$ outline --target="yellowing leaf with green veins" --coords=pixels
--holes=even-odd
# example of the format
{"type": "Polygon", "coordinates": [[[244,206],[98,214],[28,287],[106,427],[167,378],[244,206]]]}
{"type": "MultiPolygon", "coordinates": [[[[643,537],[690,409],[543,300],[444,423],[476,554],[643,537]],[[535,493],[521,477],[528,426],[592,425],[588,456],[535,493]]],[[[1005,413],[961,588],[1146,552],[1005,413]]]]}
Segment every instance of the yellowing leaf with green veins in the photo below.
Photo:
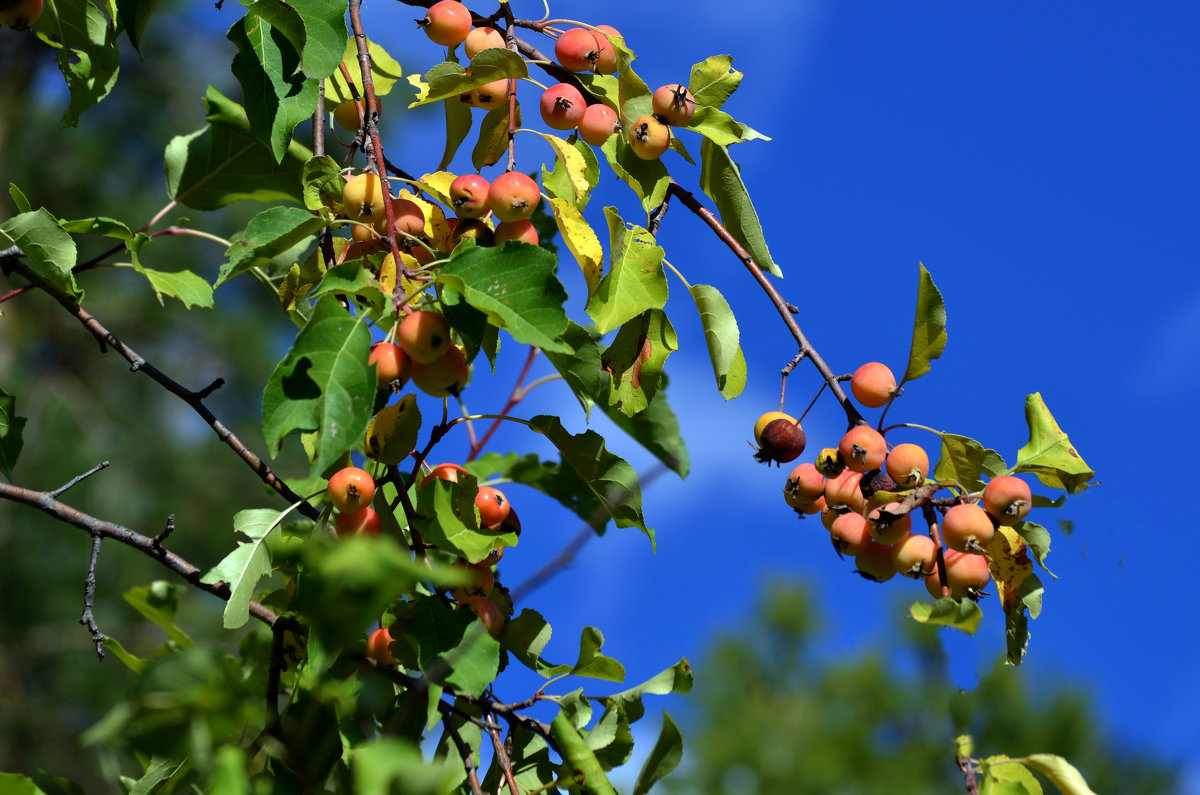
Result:
{"type": "Polygon", "coordinates": [[[418,433],[421,426],[421,418],[415,395],[410,393],[397,403],[387,406],[374,416],[368,426],[364,443],[364,454],[371,459],[390,465],[396,465],[406,460],[416,445],[418,433]]]}
{"type": "Polygon", "coordinates": [[[1032,574],[1033,565],[1028,555],[1025,542],[1013,527],[999,527],[991,541],[986,545],[988,564],[1003,609],[1007,612],[1014,608],[1018,591],[1025,579],[1032,574]]]}
{"type": "Polygon", "coordinates": [[[575,204],[579,203],[578,198],[584,196],[589,192],[590,188],[586,173],[587,165],[582,154],[564,139],[550,134],[538,132],[551,146],[557,155],[563,162],[576,198],[575,204]]]}
{"type": "Polygon", "coordinates": [[[603,249],[594,231],[573,204],[561,198],[550,198],[549,203],[559,230],[567,247],[578,262],[588,287],[588,299],[590,300],[601,278],[603,264],[603,249]]]}

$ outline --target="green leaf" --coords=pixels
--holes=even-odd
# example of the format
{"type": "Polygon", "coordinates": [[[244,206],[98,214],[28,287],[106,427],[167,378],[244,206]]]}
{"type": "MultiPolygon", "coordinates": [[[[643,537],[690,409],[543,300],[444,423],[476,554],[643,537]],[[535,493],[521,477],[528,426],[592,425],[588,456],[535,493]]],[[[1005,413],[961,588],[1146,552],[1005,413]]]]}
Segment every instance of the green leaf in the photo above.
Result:
{"type": "Polygon", "coordinates": [[[414,598],[390,629],[395,638],[398,630],[408,641],[417,655],[416,665],[430,680],[451,688],[464,695],[477,696],[495,679],[499,669],[499,642],[489,635],[482,623],[467,609],[452,610],[434,596],[414,598]]]}
{"type": "MultiPolygon", "coordinates": [[[[621,118],[630,121],[651,113],[651,92],[644,80],[632,69],[632,62],[637,59],[633,52],[626,46],[623,37],[610,38],[617,58],[617,74],[618,92],[617,109],[621,118]]],[[[624,136],[612,136],[612,138],[624,138],[624,136]]]]}
{"type": "Polygon", "coordinates": [[[1014,760],[1002,755],[979,760],[980,795],[1043,795],[1043,789],[1030,770],[1019,760],[1014,760]]]}
{"type": "Polygon", "coordinates": [[[782,272],[772,258],[763,235],[762,227],[738,168],[730,156],[726,147],[715,144],[706,138],[701,143],[701,167],[700,184],[702,191],[714,201],[722,223],[734,238],[740,243],[763,270],[781,278],[782,272]]]}
{"type": "Polygon", "coordinates": [[[1031,438],[1018,452],[1017,464],[1014,471],[1034,473],[1043,484],[1075,493],[1084,490],[1095,474],[1079,455],[1046,406],[1040,392],[1026,396],[1025,415],[1031,438]]]}
{"type": "Polygon", "coordinates": [[[458,149],[469,134],[472,126],[473,120],[470,107],[462,102],[448,101],[443,103],[446,127],[446,142],[442,158],[436,170],[441,171],[449,167],[458,149]]]}
{"type": "Polygon", "coordinates": [[[125,223],[118,220],[106,217],[91,217],[87,218],[68,221],[64,220],[59,222],[61,227],[70,234],[94,234],[126,241],[133,240],[134,234],[125,223]]]}
{"type": "Polygon", "coordinates": [[[195,307],[211,309],[214,304],[212,286],[203,278],[189,270],[174,272],[167,272],[150,269],[135,265],[135,270],[147,279],[155,293],[161,306],[165,296],[180,300],[189,309],[195,307]]]}
{"type": "MultiPolygon", "coordinates": [[[[261,0],[248,7],[248,15],[259,16],[285,36],[295,51],[301,53],[300,68],[307,77],[321,79],[330,75],[338,68],[347,44],[346,9],[345,3],[334,0],[261,0]]],[[[348,61],[353,64],[357,70],[357,61],[348,61]]]]}
{"type": "Polygon", "coordinates": [[[566,140],[549,135],[545,136],[556,152],[554,167],[552,171],[542,167],[542,186],[550,197],[563,200],[581,212],[587,205],[591,191],[599,184],[599,165],[594,150],[590,145],[574,136],[566,140]]]}
{"type": "Polygon", "coordinates": [[[567,294],[555,275],[556,257],[539,247],[512,243],[497,247],[460,247],[438,273],[436,281],[449,286],[461,294],[468,304],[488,314],[492,323],[507,330],[516,341],[537,346],[547,351],[569,352],[571,347],[557,339],[567,328],[568,319],[562,307],[567,294]]]}
{"type": "Polygon", "coordinates": [[[602,436],[590,430],[574,436],[564,429],[558,417],[540,414],[530,420],[532,427],[547,436],[560,452],[564,463],[572,467],[612,517],[618,527],[636,527],[646,534],[654,546],[654,531],[646,527],[641,507],[641,493],[636,472],[625,460],[607,451],[602,436]]]}
{"type": "Polygon", "coordinates": [[[209,87],[205,100],[208,110],[208,127],[188,135],[175,137],[166,147],[165,158],[168,191],[171,197],[187,206],[200,210],[214,210],[243,199],[265,202],[302,200],[301,174],[304,163],[312,157],[311,151],[294,140],[289,144],[286,157],[280,163],[251,136],[249,121],[243,108],[209,87]]]}
{"type": "MultiPolygon", "coordinates": [[[[286,157],[295,126],[311,117],[318,97],[318,81],[306,77],[300,69],[300,54],[282,31],[275,29],[267,20],[251,12],[229,29],[227,37],[239,50],[232,60],[232,70],[241,87],[253,137],[270,151],[277,163],[286,157]]],[[[266,1],[255,5],[274,6],[272,2],[266,1]]]]}
{"type": "Polygon", "coordinates": [[[737,359],[737,355],[740,350],[740,339],[737,321],[727,301],[715,287],[703,284],[691,285],[690,292],[699,312],[714,373],[719,385],[727,378],[737,359]]]}
{"type": "Polygon", "coordinates": [[[436,65],[424,75],[425,89],[409,107],[411,108],[437,101],[449,99],[457,101],[460,94],[503,78],[527,79],[528,75],[526,64],[520,55],[504,48],[489,48],[480,52],[470,63],[472,73],[468,75],[462,66],[452,61],[445,61],[436,65]]]}
{"type": "Polygon", "coordinates": [[[737,89],[743,77],[742,73],[732,68],[733,57],[726,55],[716,55],[694,65],[690,74],[688,89],[694,97],[698,113],[701,108],[719,109],[737,89]]]}
{"type": "Polygon", "coordinates": [[[972,438],[949,433],[941,433],[941,456],[934,469],[933,476],[937,481],[946,483],[957,482],[969,491],[981,491],[985,484],[981,476],[986,473],[990,478],[1003,474],[1008,470],[1002,457],[996,451],[986,448],[972,438]]]}
{"type": "MultiPolygon", "coordinates": [[[[481,123],[477,142],[472,152],[472,164],[477,171],[500,162],[507,152],[509,139],[509,105],[505,103],[502,107],[490,110],[486,113],[481,123]]],[[[513,129],[520,129],[522,124],[518,105],[517,121],[513,129]]],[[[445,104],[454,104],[452,100],[445,104]]]]}
{"type": "Polygon", "coordinates": [[[658,391],[664,364],[669,354],[678,349],[677,336],[665,313],[653,308],[623,324],[611,345],[602,353],[601,364],[613,380],[608,399],[611,407],[630,417],[646,409],[658,391]]]}
{"type": "MultiPolygon", "coordinates": [[[[546,784],[556,779],[556,764],[551,761],[547,742],[539,735],[519,725],[513,725],[506,738],[506,744],[511,743],[510,761],[514,779],[520,792],[541,795],[558,795],[559,790],[546,784]]],[[[482,784],[483,792],[500,792],[503,788],[504,777],[493,755],[493,762],[482,784]]]]}
{"type": "Polygon", "coordinates": [[[184,586],[159,580],[148,585],[131,588],[123,594],[123,599],[144,617],[164,630],[171,641],[177,645],[185,648],[192,645],[192,641],[174,622],[178,607],[179,596],[186,591],[184,586]]]}
{"type": "Polygon", "coordinates": [[[1042,526],[1032,522],[1024,521],[1018,523],[1014,528],[1025,542],[1034,555],[1035,560],[1045,569],[1044,559],[1049,555],[1051,543],[1051,537],[1048,531],[1042,526]]]}
{"type": "Polygon", "coordinates": [[[1016,602],[1011,609],[1006,609],[1006,664],[1015,666],[1020,664],[1027,649],[1029,639],[1028,618],[1037,618],[1041,611],[1044,588],[1039,578],[1031,573],[1021,582],[1016,595],[1016,602]]]}
{"type": "Polygon", "coordinates": [[[455,764],[456,756],[431,764],[425,762],[419,749],[412,744],[399,738],[383,736],[368,740],[356,746],[351,753],[350,762],[353,775],[354,791],[358,795],[388,795],[399,792],[409,795],[441,795],[452,790],[455,771],[450,768],[455,764]]]}
{"type": "Polygon", "coordinates": [[[615,703],[607,708],[596,725],[586,736],[585,741],[605,770],[609,770],[622,765],[627,761],[632,751],[634,743],[629,721],[620,705],[615,703]]]}
{"type": "Polygon", "coordinates": [[[221,267],[215,286],[220,286],[239,274],[261,265],[301,244],[307,247],[325,223],[322,219],[301,208],[280,206],[264,210],[251,219],[244,229],[235,234],[225,254],[226,261],[221,267]]]}
{"type": "Polygon", "coordinates": [[[1046,776],[1065,795],[1096,795],[1090,788],[1079,771],[1065,759],[1057,755],[1042,753],[1028,755],[1023,759],[1024,763],[1046,776]]]}
{"type": "Polygon", "coordinates": [[[695,680],[689,662],[682,658],[678,663],[662,671],[641,684],[621,692],[598,699],[607,706],[612,703],[621,704],[630,720],[636,722],[642,718],[645,710],[641,700],[644,695],[664,695],[672,693],[689,693],[695,680]]]}
{"type": "Polygon", "coordinates": [[[643,795],[649,791],[655,783],[670,774],[678,765],[682,757],[683,745],[681,733],[669,715],[664,709],[662,727],[658,738],[639,773],[633,789],[634,795],[643,795]]]}
{"type": "Polygon", "coordinates": [[[141,44],[145,29],[153,13],[157,8],[159,0],[122,0],[117,6],[118,18],[120,26],[137,52],[141,55],[141,44]]]}
{"type": "Polygon", "coordinates": [[[171,779],[182,768],[187,764],[187,759],[176,759],[154,756],[150,760],[143,775],[129,791],[129,795],[150,795],[163,783],[171,779]]]}
{"type": "Polygon", "coordinates": [[[45,795],[47,794],[30,779],[20,774],[0,772],[0,792],[4,795],[45,795]]]}
{"type": "Polygon", "coordinates": [[[341,175],[339,165],[330,156],[311,157],[302,168],[302,191],[304,207],[314,212],[326,211],[332,214],[340,211],[345,180],[341,175]]]}
{"type": "Polygon", "coordinates": [[[453,485],[436,480],[418,490],[418,511],[428,520],[416,520],[415,525],[421,532],[426,541],[441,549],[474,562],[483,560],[492,548],[498,546],[515,546],[518,541],[517,533],[492,531],[480,528],[475,503],[475,486],[465,489],[459,484],[453,485]]]}
{"type": "Polygon", "coordinates": [[[507,622],[504,626],[499,639],[502,645],[523,664],[543,677],[550,677],[570,673],[572,666],[563,664],[556,665],[548,662],[540,656],[551,638],[552,628],[538,611],[524,608],[519,615],[507,622]]]}
{"type": "Polygon", "coordinates": [[[588,303],[587,310],[601,334],[606,334],[649,309],[660,309],[665,305],[668,295],[668,287],[662,264],[664,252],[646,230],[637,226],[627,227],[614,207],[606,207],[605,212],[609,225],[611,258],[609,271],[600,281],[588,303]]]}
{"type": "Polygon", "coordinates": [[[82,300],[83,294],[76,285],[72,271],[76,264],[77,252],[75,242],[52,214],[43,209],[22,213],[6,220],[0,227],[0,250],[14,245],[20,248],[34,271],[50,282],[52,286],[78,301],[82,300]]]}
{"type": "Polygon", "coordinates": [[[203,575],[201,582],[212,584],[224,582],[230,586],[230,597],[226,604],[223,616],[223,623],[226,629],[241,628],[249,619],[249,603],[260,579],[272,572],[270,554],[267,547],[269,537],[279,538],[279,524],[286,514],[270,509],[251,509],[239,511],[234,518],[234,531],[239,536],[236,548],[214,567],[203,575]]]}
{"type": "Polygon", "coordinates": [[[917,302],[911,348],[906,371],[901,383],[914,380],[929,372],[931,361],[940,357],[947,342],[945,304],[940,292],[934,283],[928,271],[922,263],[920,267],[920,276],[917,302]]]}
{"type": "Polygon", "coordinates": [[[919,623],[951,627],[973,635],[982,617],[981,609],[970,599],[957,600],[948,598],[940,598],[934,603],[919,602],[911,604],[909,610],[911,617],[919,623]]]}
{"type": "Polygon", "coordinates": [[[754,140],[772,140],[755,130],[734,120],[729,114],[711,107],[698,106],[693,117],[686,127],[702,135],[707,140],[719,146],[724,146],[754,140]]]}
{"type": "Polygon", "coordinates": [[[586,626],[581,633],[579,654],[576,663],[571,669],[570,674],[611,681],[622,682],[625,676],[625,669],[619,662],[600,653],[604,640],[603,634],[596,627],[586,626]]]}
{"type": "Polygon", "coordinates": [[[86,0],[57,0],[47,5],[34,27],[34,31],[40,39],[58,50],[56,59],[70,93],[70,104],[63,116],[63,127],[76,127],[81,114],[102,100],[112,89],[118,77],[120,56],[115,41],[115,31],[102,9],[86,0]]]}
{"type": "Polygon", "coordinates": [[[627,417],[617,409],[602,405],[602,409],[611,420],[665,465],[685,478],[690,470],[690,458],[680,431],[678,419],[668,404],[665,391],[666,377],[664,373],[660,390],[646,408],[631,417],[627,417]]]}
{"type": "Polygon", "coordinates": [[[23,430],[28,418],[17,416],[15,407],[16,398],[0,388],[0,473],[8,480],[12,482],[14,467],[23,447],[23,430]]]}
{"type": "Polygon", "coordinates": [[[9,194],[18,213],[23,213],[30,212],[32,208],[26,196],[16,184],[9,182],[9,194]]]}
{"type": "Polygon", "coordinates": [[[551,734],[563,759],[560,772],[564,784],[572,789],[577,789],[585,795],[617,795],[600,764],[579,733],[564,712],[560,711],[551,722],[551,734]]]}
{"type": "Polygon", "coordinates": [[[130,652],[118,641],[110,635],[106,635],[103,642],[106,649],[111,650],[121,662],[125,664],[128,668],[136,674],[140,674],[145,668],[149,664],[149,660],[137,656],[130,652]]]}
{"type": "Polygon", "coordinates": [[[359,296],[368,302],[376,318],[386,309],[391,310],[391,292],[385,292],[377,276],[365,266],[363,260],[353,260],[328,269],[317,286],[306,297],[309,301],[330,294],[359,296]]]}
{"type": "MultiPolygon", "coordinates": [[[[361,71],[359,63],[356,39],[352,37],[347,38],[343,35],[344,50],[340,60],[345,61],[355,89],[353,93],[336,63],[325,81],[327,104],[335,105],[358,96],[364,96],[361,71]]],[[[403,68],[382,46],[367,38],[367,47],[371,63],[372,84],[377,96],[386,96],[394,85],[403,75],[403,68]]]]}
{"type": "Polygon", "coordinates": [[[611,135],[601,148],[615,174],[631,188],[641,201],[642,209],[649,214],[662,203],[666,196],[670,181],[670,176],[665,165],[659,159],[643,160],[634,153],[624,135],[611,135]]]}
{"type": "Polygon", "coordinates": [[[362,319],[352,318],[334,297],[326,296],[318,302],[311,318],[296,338],[292,348],[275,369],[264,392],[263,405],[264,434],[272,456],[277,456],[282,438],[294,431],[319,431],[319,442],[313,461],[313,473],[322,473],[362,439],[371,416],[376,383],[367,363],[370,333],[362,319]]]}
{"type": "Polygon", "coordinates": [[[251,795],[251,789],[246,766],[246,753],[241,747],[234,745],[227,745],[218,750],[214,757],[212,765],[208,772],[205,791],[214,793],[219,792],[228,795],[251,795]]]}

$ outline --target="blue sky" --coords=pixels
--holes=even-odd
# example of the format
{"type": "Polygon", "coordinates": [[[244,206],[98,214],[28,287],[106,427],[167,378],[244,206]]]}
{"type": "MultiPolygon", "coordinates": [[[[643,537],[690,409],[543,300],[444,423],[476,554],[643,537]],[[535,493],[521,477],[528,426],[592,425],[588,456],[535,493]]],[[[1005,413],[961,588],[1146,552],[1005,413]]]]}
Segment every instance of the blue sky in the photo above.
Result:
{"type": "MultiPolygon", "coordinates": [[[[919,262],[926,264],[947,301],[949,345],[929,375],[911,385],[889,417],[973,436],[1011,460],[1026,440],[1024,397],[1038,390],[1101,483],[1058,510],[1036,515],[1054,534],[1043,616],[1033,623],[1028,662],[1013,674],[1033,681],[1051,672],[1094,689],[1105,720],[1118,740],[1181,760],[1200,793],[1200,756],[1193,743],[1200,700],[1185,510],[1173,506],[1190,497],[1187,472],[1198,438],[1187,411],[1200,385],[1200,283],[1194,275],[1200,248],[1200,157],[1197,153],[1200,6],[1191,3],[1019,2],[982,4],[838,3],[807,0],[782,4],[688,3],[686,14],[676,6],[554,2],[554,16],[615,25],[640,57],[634,66],[651,87],[685,80],[692,63],[726,52],[747,76],[725,110],[775,140],[734,147],[774,256],[786,275],[778,287],[800,310],[798,321],[836,372],[851,372],[864,361],[879,360],[902,372],[908,351],[919,262]],[[1057,519],[1073,521],[1073,535],[1060,532],[1057,519]]],[[[548,655],[571,658],[582,626],[598,625],[635,683],[685,656],[697,662],[714,634],[745,621],[761,584],[776,576],[815,584],[837,633],[828,640],[831,655],[863,648],[890,623],[905,597],[924,598],[924,588],[903,581],[871,586],[848,573],[815,520],[798,523],[779,495],[785,472],[754,464],[747,444],[755,417],[778,404],[778,371],[796,350],[782,324],[736,260],[683,207],[672,206],[658,239],[690,281],[715,284],[738,312],[750,375],[745,395],[727,404],[716,394],[700,330],[681,285],[672,279],[671,312],[682,347],[668,362],[672,400],[691,450],[694,472],[685,483],[662,477],[646,493],[647,519],[658,531],[658,554],[636,530],[612,530],[528,601],[557,627],[548,655]]],[[[514,487],[510,493],[527,531],[501,567],[505,584],[518,584],[572,538],[580,522],[514,487]]],[[[407,35],[414,8],[373,0],[363,5],[369,33],[401,57],[406,69],[423,71],[442,58],[442,49],[407,35]]],[[[384,104],[388,156],[413,172],[433,169],[443,144],[426,126],[441,114],[404,114],[384,104]]],[[[1003,621],[993,598],[975,638],[947,633],[956,685],[966,686],[1003,651],[1003,621]]],[[[581,411],[560,385],[536,390],[519,413],[556,412],[576,432],[585,426],[581,411]]],[[[805,421],[811,451],[837,443],[845,420],[826,396],[805,421]]],[[[634,196],[606,172],[588,214],[615,203],[629,221],[642,222],[634,196]]],[[[789,382],[787,409],[800,413],[820,383],[805,364],[789,382]]],[[[532,136],[519,136],[518,168],[529,171],[551,154],[532,136]]],[[[528,434],[505,428],[492,449],[538,450],[528,434]]],[[[667,164],[683,187],[697,188],[698,172],[671,152],[667,164]]],[[[649,460],[614,430],[611,446],[647,472],[649,460]]],[[[501,403],[513,376],[476,374],[501,403]]],[[[583,283],[568,256],[561,264],[562,279],[577,299],[583,283]]],[[[526,85],[521,92],[530,125],[538,89],[526,85]]],[[[541,16],[541,4],[515,2],[517,16],[541,16]]],[[[487,411],[486,389],[476,389],[469,408],[487,411]]],[[[502,363],[524,359],[514,344],[503,351],[502,363]]],[[[914,432],[890,440],[932,443],[914,432]]]]}
{"type": "MultiPolygon", "coordinates": [[[[1185,414],[1200,379],[1194,344],[1200,334],[1200,286],[1193,275],[1200,246],[1197,218],[1197,7],[1190,4],[972,4],[917,8],[908,3],[757,5],[753,14],[731,14],[727,4],[689,4],[688,16],[662,4],[597,17],[587,3],[555,3],[554,16],[616,25],[639,56],[635,67],[651,86],[685,79],[690,65],[718,52],[731,54],[747,77],[726,110],[774,139],[734,148],[784,279],[779,286],[816,346],[839,373],[876,359],[902,371],[909,344],[919,261],[927,265],[947,302],[949,345],[929,375],[910,386],[888,421],[912,421],[975,437],[1012,460],[1025,441],[1024,396],[1038,390],[1097,475],[1101,485],[1038,517],[1055,533],[1043,616],[1033,623],[1028,662],[1013,674],[1035,680],[1051,672],[1095,689],[1099,707],[1118,740],[1200,766],[1192,741],[1200,692],[1190,588],[1178,542],[1188,528],[1145,484],[1184,483],[1176,455],[1194,450],[1197,434],[1185,414]],[[1058,531],[1059,517],[1074,522],[1073,536],[1058,531]]],[[[726,405],[715,393],[698,326],[677,281],[670,305],[682,346],[668,363],[672,403],[681,416],[694,461],[688,482],[663,477],[647,493],[647,518],[659,532],[656,556],[638,532],[614,530],[586,547],[577,564],[528,600],[557,627],[550,653],[568,658],[585,623],[603,627],[612,654],[629,664],[632,683],[686,656],[697,661],[713,634],[745,621],[759,586],[774,575],[816,584],[837,634],[829,639],[831,655],[869,645],[909,596],[922,599],[924,589],[902,581],[875,587],[848,574],[816,522],[798,523],[779,497],[784,473],[754,464],[747,443],[755,417],[778,401],[778,371],[795,350],[788,334],[740,266],[682,207],[674,206],[659,235],[668,257],[691,281],[716,284],[738,312],[751,376],[745,395],[726,405]]],[[[579,522],[551,510],[532,521],[522,510],[527,532],[501,568],[506,583],[519,583],[573,535],[579,522]]],[[[1003,650],[1003,623],[994,598],[975,639],[947,634],[957,684],[965,686],[1003,650]]],[[[826,398],[806,420],[811,449],[836,443],[844,420],[826,398]]],[[[560,387],[536,391],[522,412],[553,411],[578,430],[584,419],[560,387]]],[[[819,384],[815,371],[802,365],[789,385],[788,409],[801,412],[819,384]]],[[[607,175],[593,208],[617,203],[629,221],[640,219],[632,195],[607,175]]],[[[696,187],[697,171],[668,153],[671,172],[685,187],[696,187]]],[[[517,165],[527,170],[547,155],[526,135],[517,165]]],[[[646,472],[651,464],[617,434],[612,443],[646,472]]],[[[560,267],[569,290],[581,288],[569,258],[560,267]]],[[[414,125],[394,139],[408,153],[416,142],[414,125]]],[[[530,439],[510,432],[499,443],[526,449],[530,439]]],[[[535,500],[513,488],[514,505],[535,500]]]]}

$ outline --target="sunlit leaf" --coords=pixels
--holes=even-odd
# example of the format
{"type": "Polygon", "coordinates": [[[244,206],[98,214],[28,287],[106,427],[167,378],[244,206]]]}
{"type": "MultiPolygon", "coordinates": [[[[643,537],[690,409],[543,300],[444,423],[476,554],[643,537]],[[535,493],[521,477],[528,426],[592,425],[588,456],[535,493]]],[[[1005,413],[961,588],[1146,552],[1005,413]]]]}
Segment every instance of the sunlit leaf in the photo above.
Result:
{"type": "Polygon", "coordinates": [[[614,208],[608,206],[605,210],[609,228],[611,260],[609,270],[600,281],[590,299],[587,308],[588,314],[595,322],[600,333],[606,334],[649,309],[660,309],[666,304],[668,289],[662,263],[664,251],[646,230],[637,226],[628,227],[614,208]]]}
{"type": "Polygon", "coordinates": [[[682,757],[683,747],[683,740],[678,728],[664,709],[662,728],[653,748],[647,757],[639,773],[633,789],[634,795],[643,795],[649,791],[655,783],[670,774],[678,765],[682,757]]]}
{"type": "Polygon", "coordinates": [[[935,603],[919,602],[910,605],[909,611],[912,618],[920,623],[951,627],[971,634],[975,632],[982,617],[982,611],[974,602],[966,598],[958,600],[947,598],[940,598],[935,603]]]}
{"type": "Polygon", "coordinates": [[[611,407],[630,417],[646,409],[657,393],[664,365],[668,356],[678,348],[677,336],[665,313],[652,308],[622,325],[613,341],[601,354],[601,365],[613,380],[608,399],[611,407]]]}
{"type": "Polygon", "coordinates": [[[76,285],[72,271],[76,264],[77,252],[74,240],[60,225],[56,218],[43,208],[19,214],[4,221],[0,226],[0,250],[15,246],[20,248],[31,268],[60,291],[78,300],[82,300],[83,294],[76,285]]]}
{"type": "Polygon", "coordinates": [[[718,109],[725,103],[738,87],[743,77],[742,73],[730,66],[734,59],[728,55],[716,55],[694,65],[690,74],[688,89],[696,100],[697,110],[704,107],[718,109]]]}
{"type": "Polygon", "coordinates": [[[63,127],[76,127],[81,114],[105,98],[115,85],[119,71],[120,57],[112,24],[101,8],[85,0],[56,0],[52,3],[47,3],[33,30],[42,41],[57,49],[56,61],[70,91],[70,104],[63,116],[63,127]]]}
{"type": "Polygon", "coordinates": [[[941,433],[941,456],[934,469],[933,477],[940,482],[952,483],[957,482],[969,491],[981,491],[985,484],[981,476],[985,474],[991,478],[1005,473],[1008,469],[1003,459],[996,451],[986,448],[972,438],[949,433],[941,433]]]}
{"type": "Polygon", "coordinates": [[[617,795],[600,764],[566,714],[560,711],[551,724],[551,733],[564,760],[561,774],[565,784],[573,788],[578,788],[589,795],[617,795]]]}
{"type": "Polygon", "coordinates": [[[215,566],[203,575],[201,582],[212,584],[224,582],[230,586],[230,596],[224,611],[223,624],[228,629],[235,629],[244,625],[249,619],[249,603],[260,579],[271,574],[271,558],[267,547],[269,535],[279,536],[279,524],[284,516],[278,511],[267,509],[240,510],[234,517],[234,529],[237,536],[237,547],[215,566]]]}
{"type": "Polygon", "coordinates": [[[414,393],[408,393],[398,402],[385,407],[373,417],[368,426],[364,443],[364,452],[367,457],[385,464],[394,465],[403,462],[414,449],[421,425],[421,417],[414,393]]]}
{"type": "Polygon", "coordinates": [[[1084,490],[1095,474],[1082,459],[1047,408],[1039,392],[1027,396],[1025,410],[1026,419],[1030,432],[1030,439],[1019,451],[1015,472],[1032,472],[1044,484],[1073,493],[1084,490]]]}
{"type": "Polygon", "coordinates": [[[701,164],[700,187],[715,203],[721,222],[730,233],[743,247],[763,270],[776,276],[782,276],[782,272],[774,261],[767,246],[760,221],[741,176],[740,169],[730,156],[726,148],[705,139],[701,146],[701,164]]]}
{"type": "Polygon", "coordinates": [[[930,361],[939,358],[944,349],[947,341],[945,304],[941,294],[924,265],[921,263],[917,302],[912,340],[908,362],[902,382],[914,380],[930,371],[930,361]]]}

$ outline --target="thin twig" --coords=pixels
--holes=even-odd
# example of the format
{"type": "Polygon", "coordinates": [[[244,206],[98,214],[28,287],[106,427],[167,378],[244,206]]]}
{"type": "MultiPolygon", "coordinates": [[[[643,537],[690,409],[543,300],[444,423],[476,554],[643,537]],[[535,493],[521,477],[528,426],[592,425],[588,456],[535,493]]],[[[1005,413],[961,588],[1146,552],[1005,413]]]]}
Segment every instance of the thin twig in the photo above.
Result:
{"type": "Polygon", "coordinates": [[[510,760],[499,735],[499,727],[490,720],[485,720],[485,728],[492,742],[496,759],[503,773],[511,795],[520,795],[520,791],[515,781],[510,760]]]}
{"type": "MultiPolygon", "coordinates": [[[[538,348],[531,345],[525,362],[518,376],[517,380],[507,401],[499,413],[501,417],[508,414],[524,395],[521,389],[523,383],[528,374],[537,355],[538,348]]],[[[472,443],[470,450],[465,460],[469,462],[475,459],[502,422],[501,418],[495,418],[488,429],[478,441],[472,443]]]]}
{"type": "Polygon", "coordinates": [[[93,611],[96,587],[96,571],[100,549],[103,537],[100,533],[93,532],[91,552],[87,574],[85,580],[84,607],[79,622],[82,625],[86,626],[91,634],[99,660],[104,660],[104,645],[105,637],[96,623],[93,611]]]}
{"type": "Polygon", "coordinates": [[[101,462],[84,473],[73,478],[63,485],[47,493],[56,497],[60,496],[75,485],[94,474],[109,466],[110,462],[106,460],[101,462]]]}

